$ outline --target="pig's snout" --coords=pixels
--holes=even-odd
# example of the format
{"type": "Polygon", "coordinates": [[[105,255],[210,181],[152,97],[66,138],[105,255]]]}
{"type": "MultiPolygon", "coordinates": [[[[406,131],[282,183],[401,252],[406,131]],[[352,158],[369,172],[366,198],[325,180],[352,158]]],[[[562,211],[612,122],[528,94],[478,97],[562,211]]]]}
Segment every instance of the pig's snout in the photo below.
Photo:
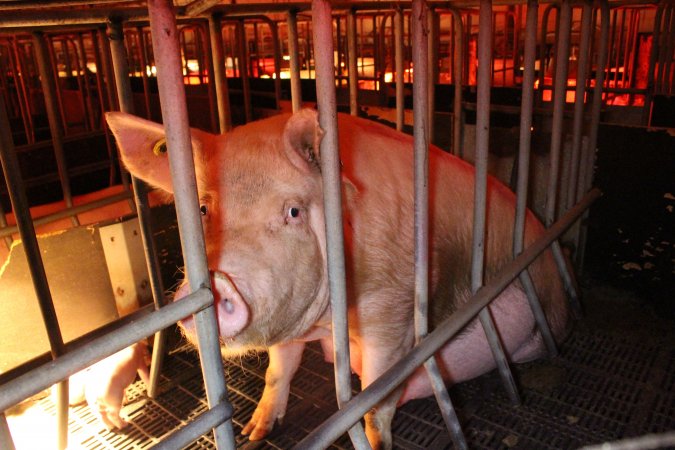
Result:
{"type": "MultiPolygon", "coordinates": [[[[248,324],[250,317],[249,308],[236,288],[225,273],[217,271],[210,271],[211,283],[214,296],[214,302],[220,336],[223,338],[230,338],[235,336],[241,332],[248,324]]],[[[193,317],[191,316],[182,320],[181,324],[189,336],[196,336],[193,317]]],[[[189,294],[190,291],[187,282],[176,293],[174,299],[177,300],[189,294]]]]}

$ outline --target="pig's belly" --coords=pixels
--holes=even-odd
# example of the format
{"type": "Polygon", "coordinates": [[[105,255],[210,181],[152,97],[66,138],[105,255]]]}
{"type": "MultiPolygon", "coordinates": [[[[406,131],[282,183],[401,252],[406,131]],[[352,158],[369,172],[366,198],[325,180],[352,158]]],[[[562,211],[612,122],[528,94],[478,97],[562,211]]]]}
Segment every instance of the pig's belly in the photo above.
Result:
{"type": "MultiPolygon", "coordinates": [[[[521,362],[537,358],[543,354],[544,348],[539,334],[535,332],[534,318],[524,292],[515,286],[510,286],[493,302],[490,308],[496,327],[510,361],[521,362]]],[[[479,322],[475,320],[457,337],[452,340],[436,354],[440,369],[445,382],[456,383],[477,377],[496,367],[486,336],[479,322]]],[[[425,369],[421,367],[416,370],[407,381],[405,389],[399,404],[405,403],[409,400],[427,397],[433,394],[425,369]]]]}

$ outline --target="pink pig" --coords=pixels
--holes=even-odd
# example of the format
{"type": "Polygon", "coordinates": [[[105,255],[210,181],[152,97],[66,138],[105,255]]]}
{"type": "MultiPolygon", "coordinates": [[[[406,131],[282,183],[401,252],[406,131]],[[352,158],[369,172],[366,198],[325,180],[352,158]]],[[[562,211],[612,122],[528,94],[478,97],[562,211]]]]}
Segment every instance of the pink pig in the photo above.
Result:
{"type": "MultiPolygon", "coordinates": [[[[234,354],[260,349],[270,352],[264,393],[251,419],[242,432],[252,440],[262,439],[285,414],[291,380],[299,365],[305,342],[320,339],[325,348],[331,348],[331,313],[328,290],[322,183],[319,146],[323,134],[314,111],[304,110],[292,115],[282,115],[246,125],[220,137],[193,129],[192,140],[203,223],[220,335],[225,351],[234,354]]],[[[339,115],[339,138],[342,167],[345,246],[348,290],[351,364],[366,387],[411,349],[414,342],[413,319],[413,157],[411,137],[367,120],[339,115]]],[[[430,220],[430,324],[432,328],[470,298],[470,251],[474,174],[473,167],[433,146],[429,154],[430,220]]],[[[121,113],[108,113],[107,120],[117,140],[124,163],[132,174],[171,194],[172,190],[167,156],[153,154],[153,146],[164,137],[163,126],[121,113]]],[[[506,289],[490,308],[510,360],[517,362],[535,359],[545,352],[523,290],[517,282],[506,289]]],[[[452,384],[475,377],[496,367],[483,331],[475,320],[439,352],[442,374],[452,384]]],[[[486,242],[486,281],[511,259],[515,196],[498,181],[490,178],[488,192],[488,228],[486,242]]],[[[432,394],[426,374],[420,369],[403,385],[366,415],[366,433],[373,448],[391,448],[391,423],[397,404],[432,394]]],[[[531,265],[530,271],[553,333],[559,340],[565,334],[568,312],[562,287],[551,255],[546,253],[531,265]]],[[[526,242],[531,242],[541,234],[544,227],[529,213],[526,228],[526,242]]],[[[182,322],[188,337],[195,331],[191,317],[182,322]]],[[[185,285],[176,294],[177,300],[189,293],[185,285]]]]}
{"type": "Polygon", "coordinates": [[[143,342],[138,342],[98,362],[81,373],[80,382],[83,383],[84,396],[93,414],[97,416],[109,430],[115,428],[124,428],[127,424],[120,416],[120,411],[125,399],[126,388],[134,381],[138,372],[143,382],[147,385],[149,381],[148,365],[147,361],[148,357],[147,345],[143,342]]]}

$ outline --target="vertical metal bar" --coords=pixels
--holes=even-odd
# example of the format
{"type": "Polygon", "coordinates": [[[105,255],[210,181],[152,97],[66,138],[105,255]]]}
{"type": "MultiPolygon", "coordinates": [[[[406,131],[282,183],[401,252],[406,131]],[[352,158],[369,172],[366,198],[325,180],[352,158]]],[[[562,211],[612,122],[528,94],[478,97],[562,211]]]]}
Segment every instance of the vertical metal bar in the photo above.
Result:
{"type": "MultiPolygon", "coordinates": [[[[78,61],[80,61],[80,70],[78,70],[78,77],[82,82],[84,90],[83,95],[85,110],[85,121],[87,121],[88,130],[94,130],[98,125],[94,122],[95,116],[93,112],[94,110],[92,102],[90,79],[87,72],[87,54],[84,39],[84,32],[77,33],[78,39],[76,49],[79,45],[79,56],[78,61]]],[[[92,42],[92,47],[94,46],[94,42],[92,42]]]]}
{"type": "Polygon", "coordinates": [[[218,63],[213,58],[213,51],[211,47],[211,36],[208,18],[206,24],[200,23],[196,29],[196,36],[199,36],[197,52],[197,57],[200,58],[199,63],[199,74],[200,84],[207,83],[210,122],[211,132],[216,133],[220,132],[220,127],[218,109],[218,102],[215,83],[214,84],[215,73],[215,67],[218,63]]]}
{"type": "MultiPolygon", "coordinates": [[[[414,320],[416,344],[420,343],[428,334],[429,263],[429,190],[428,186],[429,170],[428,164],[430,135],[428,129],[430,117],[429,112],[429,62],[429,19],[433,20],[433,15],[429,13],[425,0],[412,0],[412,54],[415,71],[413,82],[414,158],[414,201],[415,269],[414,320]]],[[[466,449],[467,445],[465,440],[455,411],[437,365],[435,357],[431,357],[424,364],[428,376],[442,415],[456,448],[466,449]]]]}
{"type": "MultiPolygon", "coordinates": [[[[564,110],[566,98],[569,55],[571,23],[572,15],[570,0],[563,0],[560,9],[559,31],[556,52],[556,65],[553,96],[553,110],[550,157],[550,169],[545,212],[545,223],[548,228],[554,223],[555,219],[560,167],[560,158],[563,134],[563,128],[564,110]]],[[[568,271],[564,256],[558,241],[552,243],[552,250],[555,260],[569,296],[571,305],[577,313],[581,313],[581,306],[571,276],[568,271]]]]}
{"type": "Polygon", "coordinates": [[[4,412],[0,414],[0,448],[8,450],[15,450],[15,448],[4,412]]]}
{"type": "MultiPolygon", "coordinates": [[[[0,159],[17,225],[24,247],[30,273],[49,341],[52,357],[56,358],[65,352],[65,348],[36,236],[18,160],[12,140],[11,129],[5,107],[4,98],[0,102],[0,159]]],[[[64,380],[59,385],[59,400],[57,406],[58,449],[63,449],[67,448],[68,428],[68,380],[64,380]]]]}
{"type": "Polygon", "coordinates": [[[28,93],[26,85],[26,77],[28,73],[23,66],[18,44],[16,36],[12,40],[12,52],[8,55],[12,68],[12,72],[15,82],[18,82],[18,88],[17,97],[24,125],[24,129],[26,134],[27,143],[31,144],[35,143],[35,128],[32,115],[28,93]]]}
{"type": "MultiPolygon", "coordinates": [[[[202,287],[210,287],[210,283],[201,218],[198,213],[199,207],[185,92],[181,70],[181,60],[176,23],[171,0],[147,0],[152,35],[163,39],[153,39],[153,48],[158,70],[158,83],[163,120],[164,124],[172,124],[165,128],[176,207],[182,248],[186,265],[186,272],[192,293],[202,287]]],[[[223,366],[219,348],[219,336],[213,304],[194,315],[198,338],[198,346],[209,407],[223,402],[227,403],[227,393],[223,372],[223,366]]],[[[214,429],[215,440],[218,448],[235,448],[235,443],[232,425],[232,421],[228,420],[214,429]]]]}
{"type": "MultiPolygon", "coordinates": [[[[593,179],[593,169],[595,158],[595,154],[602,102],[604,79],[607,67],[607,49],[609,45],[609,33],[610,9],[607,0],[600,1],[600,19],[601,21],[596,75],[596,82],[594,88],[591,109],[591,117],[588,141],[587,159],[582,162],[582,170],[579,178],[583,177],[583,190],[577,193],[578,199],[591,187],[593,179]]],[[[580,231],[577,259],[577,265],[581,271],[583,267],[585,256],[587,233],[587,226],[581,226],[580,231]]],[[[588,212],[585,212],[583,217],[587,217],[588,212]]],[[[582,219],[582,223],[586,222],[582,219]]]]}
{"type": "Polygon", "coordinates": [[[539,59],[540,63],[538,78],[538,94],[537,98],[539,105],[544,101],[545,74],[549,64],[545,64],[546,60],[547,37],[549,17],[552,10],[556,9],[557,22],[560,16],[558,6],[551,4],[546,7],[542,16],[539,59]]]}
{"type": "Polygon", "coordinates": [[[404,77],[404,44],[403,40],[404,28],[404,16],[403,11],[400,6],[396,10],[394,20],[395,59],[396,87],[396,130],[403,131],[405,108],[404,77]]]}
{"type": "Polygon", "coordinates": [[[350,110],[350,114],[354,116],[358,116],[358,80],[359,80],[357,64],[357,48],[356,41],[357,37],[356,22],[356,13],[354,9],[350,9],[347,16],[347,30],[348,52],[348,64],[349,86],[350,110]]]}
{"type": "Polygon", "coordinates": [[[280,111],[281,105],[281,49],[278,28],[277,23],[272,20],[266,20],[270,28],[270,32],[273,40],[274,64],[275,76],[274,80],[275,94],[276,109],[280,111]]]}
{"type": "MultiPolygon", "coordinates": [[[[487,164],[489,144],[490,109],[491,52],[492,18],[492,0],[480,0],[478,47],[477,95],[476,140],[475,158],[476,162],[474,197],[474,213],[472,247],[471,283],[473,293],[477,292],[483,284],[486,218],[487,182],[487,164]]],[[[508,395],[513,404],[519,404],[520,400],[516,385],[509,367],[507,359],[488,308],[484,308],[479,316],[501,377],[508,395]]]]}
{"type": "Polygon", "coordinates": [[[583,126],[586,87],[586,83],[588,72],[588,61],[590,57],[589,51],[592,31],[592,7],[589,1],[584,1],[582,9],[581,40],[579,47],[578,61],[576,81],[572,149],[570,162],[566,209],[570,209],[576,202],[576,189],[578,181],[579,166],[583,126]]]}
{"type": "MultiPolygon", "coordinates": [[[[351,399],[350,356],[347,317],[346,276],[345,267],[341,191],[340,161],[338,141],[332,26],[331,6],[329,0],[312,0],[312,28],[316,73],[316,86],[320,125],[325,134],[321,143],[321,166],[323,178],[325,219],[326,227],[329,288],[333,323],[332,327],[334,350],[336,392],[339,408],[351,399]]],[[[365,449],[370,448],[362,426],[359,422],[348,432],[356,449],[365,449]]]]}
{"type": "MultiPolygon", "coordinates": [[[[156,310],[165,305],[164,296],[164,289],[159,268],[159,261],[157,249],[153,238],[152,223],[148,198],[149,189],[145,183],[132,176],[135,204],[137,211],[151,289],[156,310]]],[[[113,67],[117,88],[120,110],[130,114],[134,114],[134,106],[130,81],[128,75],[129,71],[128,62],[125,50],[123,29],[121,21],[109,22],[111,41],[111,48],[113,59],[113,67]]],[[[147,389],[149,398],[155,397],[165,351],[165,332],[161,331],[155,334],[152,356],[152,361],[150,373],[150,383],[147,389]]]]}
{"type": "MultiPolygon", "coordinates": [[[[534,91],[534,83],[536,52],[536,35],[538,15],[538,0],[528,0],[524,49],[524,64],[521,109],[520,136],[518,160],[517,199],[514,229],[513,254],[515,258],[523,251],[525,230],[525,222],[527,206],[529,167],[530,160],[532,116],[534,91]]],[[[558,353],[556,344],[530,277],[528,271],[523,271],[519,277],[524,288],[534,316],[545,344],[549,353],[553,358],[558,353]]]]}
{"type": "Polygon", "coordinates": [[[102,67],[106,82],[106,90],[109,107],[112,110],[116,108],[116,104],[115,99],[116,99],[114,81],[113,68],[112,70],[109,42],[109,34],[108,36],[109,29],[107,28],[99,28],[98,32],[99,38],[99,43],[101,50],[101,59],[102,67]]]}
{"type": "Polygon", "coordinates": [[[457,156],[463,157],[462,140],[462,125],[463,121],[462,98],[462,93],[463,65],[464,59],[463,26],[461,14],[458,10],[453,8],[449,10],[453,16],[454,46],[455,50],[454,54],[453,71],[454,95],[453,108],[453,121],[452,128],[453,144],[452,153],[457,156]]]}
{"type": "Polygon", "coordinates": [[[58,42],[62,50],[65,61],[65,73],[70,74],[70,62],[64,38],[59,39],[58,37],[51,39],[44,37],[48,56],[50,63],[49,66],[51,74],[52,72],[54,82],[55,102],[60,113],[58,116],[60,120],[62,133],[67,134],[68,128],[62,95],[61,86],[58,81],[59,79],[57,60],[55,52],[54,43],[58,42]]]}
{"type": "Polygon", "coordinates": [[[290,71],[291,96],[293,112],[299,111],[302,105],[302,96],[300,80],[300,70],[299,57],[298,40],[297,17],[297,13],[294,9],[293,11],[288,11],[287,16],[288,37],[289,45],[290,71]]]}
{"type": "Polygon", "coordinates": [[[252,121],[252,107],[251,100],[250,83],[248,71],[248,52],[247,48],[245,24],[243,20],[239,20],[236,25],[237,39],[239,76],[241,77],[244,103],[245,117],[245,121],[248,122],[252,121]]]}
{"type": "Polygon", "coordinates": [[[137,26],[136,29],[137,45],[141,67],[141,75],[143,87],[145,110],[145,116],[147,119],[151,119],[151,111],[149,89],[149,79],[147,69],[149,65],[149,61],[147,47],[147,42],[145,38],[145,34],[142,26],[137,26]]]}
{"type": "MultiPolygon", "coordinates": [[[[68,208],[73,207],[70,183],[67,166],[64,153],[63,140],[63,130],[61,127],[61,120],[56,103],[54,76],[49,64],[49,55],[44,36],[42,32],[37,31],[32,33],[42,88],[44,93],[45,103],[50,129],[55,158],[57,164],[58,172],[66,206],[68,208]]],[[[76,226],[80,224],[76,216],[71,216],[71,222],[76,226]]]]}
{"type": "Polygon", "coordinates": [[[428,143],[434,143],[434,123],[435,101],[435,89],[437,81],[438,67],[438,54],[437,50],[438,28],[436,25],[436,14],[432,8],[426,7],[426,16],[427,36],[426,43],[427,49],[425,57],[427,58],[427,82],[425,86],[427,95],[427,114],[428,116],[427,123],[428,143]]]}
{"type": "Polygon", "coordinates": [[[228,87],[224,64],[225,64],[222,34],[222,28],[221,15],[216,13],[209,16],[209,31],[213,63],[213,74],[211,82],[215,84],[217,102],[219,129],[220,134],[231,130],[232,126],[228,87]]]}

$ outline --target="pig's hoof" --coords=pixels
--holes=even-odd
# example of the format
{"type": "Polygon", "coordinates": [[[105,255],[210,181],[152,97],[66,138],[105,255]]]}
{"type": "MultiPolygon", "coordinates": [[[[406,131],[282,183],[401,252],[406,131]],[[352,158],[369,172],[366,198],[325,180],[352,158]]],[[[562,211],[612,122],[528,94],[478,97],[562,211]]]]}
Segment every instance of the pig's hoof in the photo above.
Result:
{"type": "Polygon", "coordinates": [[[249,441],[257,441],[263,439],[270,434],[274,427],[275,423],[275,419],[259,419],[255,414],[252,418],[248,423],[242,430],[241,435],[248,435],[249,441]]]}

